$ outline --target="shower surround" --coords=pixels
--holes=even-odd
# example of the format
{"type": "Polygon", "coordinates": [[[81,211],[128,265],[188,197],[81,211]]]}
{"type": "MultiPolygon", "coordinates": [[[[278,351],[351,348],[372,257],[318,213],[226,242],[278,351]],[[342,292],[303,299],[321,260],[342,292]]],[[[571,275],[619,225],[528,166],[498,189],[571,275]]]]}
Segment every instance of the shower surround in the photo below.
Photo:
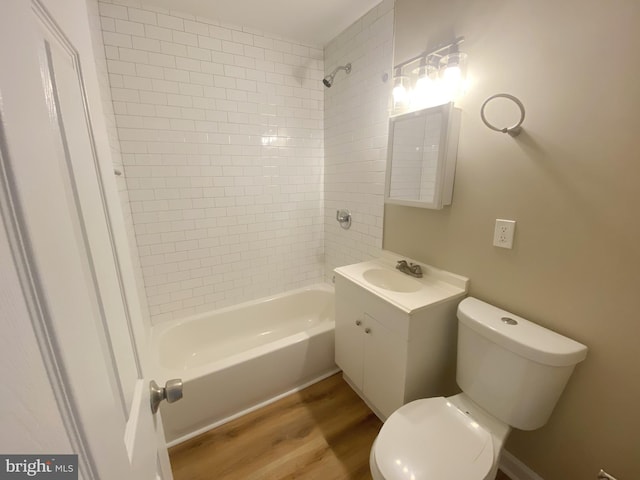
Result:
{"type": "Polygon", "coordinates": [[[326,46],[324,52],[326,71],[331,72],[335,67],[351,62],[351,73],[340,72],[331,87],[325,90],[324,120],[325,124],[325,224],[324,228],[325,280],[331,281],[334,268],[379,257],[382,246],[382,232],[384,205],[384,185],[386,166],[390,91],[392,84],[391,77],[394,13],[392,0],[385,0],[349,27],[326,46]],[[343,230],[336,220],[336,209],[349,208],[353,221],[350,230],[343,230]]]}
{"type": "Polygon", "coordinates": [[[123,206],[134,236],[152,324],[183,317],[330,280],[333,268],[378,256],[382,243],[383,198],[390,81],[382,81],[392,65],[393,0],[383,1],[324,47],[311,46],[251,29],[177,12],[158,9],[133,0],[99,1],[99,9],[114,116],[115,158],[121,159],[124,175],[119,178],[123,206]],[[350,61],[354,67],[349,75],[342,72],[328,91],[321,83],[326,71],[350,61]],[[350,208],[354,220],[350,230],[342,230],[334,219],[336,208],[350,208]]]}
{"type": "Polygon", "coordinates": [[[323,79],[323,49],[276,37],[258,31],[131,2],[99,3],[113,106],[133,224],[152,323],[214,309],[323,281],[323,79]]]}

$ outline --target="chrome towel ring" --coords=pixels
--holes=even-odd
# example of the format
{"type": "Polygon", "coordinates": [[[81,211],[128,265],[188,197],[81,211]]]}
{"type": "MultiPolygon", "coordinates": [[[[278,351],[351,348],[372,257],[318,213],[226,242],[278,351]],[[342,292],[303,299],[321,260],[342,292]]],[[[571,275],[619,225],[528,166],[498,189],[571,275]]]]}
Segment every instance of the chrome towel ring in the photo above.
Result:
{"type": "Polygon", "coordinates": [[[519,135],[522,130],[521,126],[525,118],[525,108],[522,102],[516,97],[512,95],[504,93],[500,93],[491,96],[485,100],[481,107],[481,111],[480,112],[482,120],[486,126],[492,130],[504,133],[508,133],[510,136],[515,137],[519,135]],[[484,111],[487,104],[495,98],[506,98],[513,101],[520,109],[521,117],[518,123],[510,127],[498,128],[489,123],[489,122],[486,118],[484,111]]]}

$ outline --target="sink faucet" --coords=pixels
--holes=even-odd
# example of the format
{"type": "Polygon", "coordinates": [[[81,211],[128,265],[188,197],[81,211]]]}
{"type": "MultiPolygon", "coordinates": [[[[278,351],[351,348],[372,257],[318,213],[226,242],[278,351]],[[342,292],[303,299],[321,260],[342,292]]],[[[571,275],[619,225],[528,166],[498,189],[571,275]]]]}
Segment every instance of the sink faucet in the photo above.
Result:
{"type": "Polygon", "coordinates": [[[411,263],[409,263],[405,260],[399,260],[396,265],[396,269],[397,269],[404,273],[417,278],[422,278],[423,274],[420,265],[411,263]]]}

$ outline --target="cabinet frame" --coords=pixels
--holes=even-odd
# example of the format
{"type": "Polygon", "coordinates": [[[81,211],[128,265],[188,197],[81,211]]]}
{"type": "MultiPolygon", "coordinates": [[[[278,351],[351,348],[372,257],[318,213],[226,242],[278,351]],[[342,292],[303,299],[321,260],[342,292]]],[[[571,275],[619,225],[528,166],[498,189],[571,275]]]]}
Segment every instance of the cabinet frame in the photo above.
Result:
{"type": "Polygon", "coordinates": [[[457,306],[465,294],[459,294],[409,313],[403,311],[336,272],[335,282],[336,362],[343,371],[344,378],[356,392],[383,421],[400,406],[419,398],[452,395],[460,391],[455,382],[455,368],[457,333],[457,306]]]}

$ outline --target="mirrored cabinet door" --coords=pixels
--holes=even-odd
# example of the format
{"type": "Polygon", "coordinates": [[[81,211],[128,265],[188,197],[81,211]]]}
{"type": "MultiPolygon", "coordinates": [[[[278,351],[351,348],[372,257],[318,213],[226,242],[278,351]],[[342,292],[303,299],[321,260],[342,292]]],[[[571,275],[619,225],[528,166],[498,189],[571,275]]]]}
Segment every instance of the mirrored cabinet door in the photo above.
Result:
{"type": "Polygon", "coordinates": [[[451,203],[456,159],[460,111],[453,108],[453,103],[443,105],[396,116],[390,119],[388,155],[386,182],[385,203],[391,203],[426,208],[440,209],[451,203]]]}

